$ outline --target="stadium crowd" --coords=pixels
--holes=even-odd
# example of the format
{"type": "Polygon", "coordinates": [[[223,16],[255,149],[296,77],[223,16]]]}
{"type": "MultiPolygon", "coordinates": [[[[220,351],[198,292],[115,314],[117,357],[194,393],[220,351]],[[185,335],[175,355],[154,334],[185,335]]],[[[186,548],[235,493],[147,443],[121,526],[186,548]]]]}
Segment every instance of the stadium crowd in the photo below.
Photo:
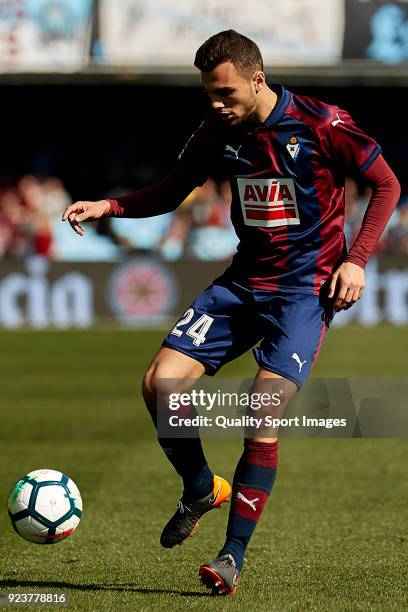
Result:
{"type": "MultiPolygon", "coordinates": [[[[89,238],[78,247],[78,237],[61,222],[61,213],[72,200],[62,181],[56,177],[40,179],[33,175],[25,175],[12,185],[0,187],[0,258],[22,258],[31,254],[42,255],[52,260],[67,261],[113,261],[121,259],[125,254],[155,253],[169,261],[175,261],[183,257],[207,261],[229,259],[235,251],[237,239],[229,218],[230,200],[229,182],[210,179],[201,187],[193,191],[176,212],[146,219],[104,219],[96,226],[88,225],[86,229],[89,238]]],[[[378,252],[392,254],[408,254],[408,197],[404,196],[401,200],[389,223],[377,248],[378,252]]],[[[348,244],[352,243],[359,230],[370,193],[370,188],[361,189],[355,180],[350,178],[347,182],[345,191],[346,211],[346,224],[345,228],[348,244]]],[[[122,189],[110,194],[114,198],[127,190],[122,189]]]]}

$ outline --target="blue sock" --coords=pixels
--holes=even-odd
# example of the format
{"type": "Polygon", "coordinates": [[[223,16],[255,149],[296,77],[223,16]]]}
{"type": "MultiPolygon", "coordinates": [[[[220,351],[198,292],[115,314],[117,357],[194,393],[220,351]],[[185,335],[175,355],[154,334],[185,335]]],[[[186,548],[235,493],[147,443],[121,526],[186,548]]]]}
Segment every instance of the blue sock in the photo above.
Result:
{"type": "Polygon", "coordinates": [[[207,463],[206,463],[199,473],[194,476],[186,478],[186,477],[183,478],[184,488],[184,494],[187,499],[198,499],[203,497],[212,491],[214,486],[213,482],[214,476],[207,463]]]}
{"type": "MultiPolygon", "coordinates": [[[[210,469],[206,460],[199,435],[199,428],[191,426],[189,432],[192,437],[185,437],[163,438],[158,435],[158,441],[169,460],[177,472],[183,478],[184,492],[184,496],[190,499],[199,499],[207,495],[213,488],[213,479],[214,475],[210,469]]],[[[184,408],[183,416],[188,416],[192,418],[197,415],[194,406],[190,405],[184,408]]],[[[158,425],[157,412],[152,412],[151,416],[157,431],[158,425]]]]}
{"type": "Polygon", "coordinates": [[[232,497],[225,544],[218,554],[221,555],[229,553],[234,557],[238,570],[242,571],[245,551],[273,487],[276,475],[278,442],[269,443],[257,442],[253,440],[245,440],[244,451],[238,464],[234,475],[232,497]]]}

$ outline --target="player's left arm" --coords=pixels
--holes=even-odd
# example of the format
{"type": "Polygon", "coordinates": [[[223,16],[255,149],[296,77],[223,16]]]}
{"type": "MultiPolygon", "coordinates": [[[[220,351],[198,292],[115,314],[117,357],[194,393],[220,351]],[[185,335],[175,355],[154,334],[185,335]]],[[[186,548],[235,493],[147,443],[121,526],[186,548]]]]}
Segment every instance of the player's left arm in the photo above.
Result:
{"type": "Polygon", "coordinates": [[[354,121],[347,111],[334,107],[330,107],[331,111],[322,124],[321,133],[323,147],[336,169],[345,175],[357,173],[368,181],[372,188],[372,196],[366,210],[360,231],[343,262],[332,275],[329,290],[329,298],[334,299],[334,309],[339,310],[349,308],[362,296],[364,289],[364,269],[400,197],[400,188],[398,180],[381,154],[381,149],[377,142],[363,131],[354,121]]]}
{"type": "Polygon", "coordinates": [[[395,208],[400,196],[400,185],[395,175],[381,154],[380,154],[363,174],[372,187],[372,194],[363,219],[361,228],[354,243],[344,261],[332,276],[329,294],[330,299],[335,297],[334,306],[337,310],[346,309],[353,305],[363,294],[365,283],[364,269],[395,208]]]}

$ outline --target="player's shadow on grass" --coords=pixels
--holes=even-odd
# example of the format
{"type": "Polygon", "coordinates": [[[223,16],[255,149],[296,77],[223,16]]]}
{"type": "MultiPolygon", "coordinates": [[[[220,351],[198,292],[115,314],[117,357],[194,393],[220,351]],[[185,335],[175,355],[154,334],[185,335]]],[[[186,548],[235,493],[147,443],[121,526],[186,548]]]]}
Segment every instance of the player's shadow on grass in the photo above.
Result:
{"type": "Polygon", "coordinates": [[[20,588],[24,587],[35,588],[52,588],[85,591],[106,591],[131,592],[145,594],[174,594],[182,596],[200,596],[208,597],[208,593],[193,591],[188,592],[179,590],[169,589],[159,589],[139,588],[131,584],[113,585],[107,584],[103,585],[93,584],[82,584],[65,582],[43,581],[28,581],[7,579],[9,580],[0,580],[0,588],[20,588]]]}

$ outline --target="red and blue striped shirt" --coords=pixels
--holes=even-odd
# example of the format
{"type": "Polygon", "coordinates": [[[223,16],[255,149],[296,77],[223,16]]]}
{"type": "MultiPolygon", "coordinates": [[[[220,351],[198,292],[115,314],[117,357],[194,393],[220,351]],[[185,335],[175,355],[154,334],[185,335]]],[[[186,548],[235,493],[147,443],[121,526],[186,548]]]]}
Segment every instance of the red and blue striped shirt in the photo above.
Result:
{"type": "Polygon", "coordinates": [[[206,119],[187,142],[173,171],[159,184],[111,202],[111,216],[145,217],[173,210],[195,186],[202,184],[215,171],[229,176],[232,192],[231,219],[240,241],[227,275],[253,288],[317,294],[336,267],[345,259],[364,267],[399,198],[399,183],[382,157],[380,146],[355,123],[347,111],[313,98],[293,94],[281,86],[272,86],[278,97],[278,101],[265,123],[259,126],[244,123],[237,127],[230,127],[216,117],[206,119]],[[347,255],[344,233],[344,183],[346,175],[363,175],[372,183],[374,190],[360,234],[347,255]]]}

